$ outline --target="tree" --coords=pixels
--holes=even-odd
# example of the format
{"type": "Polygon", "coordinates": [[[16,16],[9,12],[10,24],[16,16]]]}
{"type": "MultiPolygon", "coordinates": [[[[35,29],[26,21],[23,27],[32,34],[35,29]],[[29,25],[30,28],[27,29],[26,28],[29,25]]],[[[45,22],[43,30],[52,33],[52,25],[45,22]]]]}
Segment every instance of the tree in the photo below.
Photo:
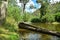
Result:
{"type": "Polygon", "coordinates": [[[40,14],[41,14],[40,18],[42,18],[42,15],[43,17],[46,13],[46,10],[48,5],[48,1],[46,0],[38,0],[37,2],[41,3],[41,8],[38,10],[40,10],[40,14]]]}
{"type": "Polygon", "coordinates": [[[20,0],[21,3],[23,3],[23,14],[24,12],[26,3],[30,0],[20,0]]]}
{"type": "Polygon", "coordinates": [[[14,6],[16,6],[17,2],[16,4],[16,0],[8,0],[8,4],[14,6]]]}
{"type": "Polygon", "coordinates": [[[14,18],[17,23],[21,20],[21,16],[20,13],[21,11],[19,7],[15,6],[9,5],[7,11],[7,16],[10,17],[14,18]]]}

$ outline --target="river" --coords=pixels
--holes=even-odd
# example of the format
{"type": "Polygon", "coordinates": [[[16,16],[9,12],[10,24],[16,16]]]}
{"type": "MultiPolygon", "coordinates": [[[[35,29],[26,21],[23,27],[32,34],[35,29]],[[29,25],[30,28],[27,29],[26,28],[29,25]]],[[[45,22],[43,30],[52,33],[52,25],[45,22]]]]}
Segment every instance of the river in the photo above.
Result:
{"type": "MultiPolygon", "coordinates": [[[[23,30],[25,31],[20,31],[20,40],[60,40],[60,38],[59,38],[55,36],[48,35],[35,32],[27,30],[23,30]]],[[[52,24],[40,23],[30,23],[33,25],[38,27],[43,28],[54,31],[56,31],[60,32],[60,24],[52,24]]]]}

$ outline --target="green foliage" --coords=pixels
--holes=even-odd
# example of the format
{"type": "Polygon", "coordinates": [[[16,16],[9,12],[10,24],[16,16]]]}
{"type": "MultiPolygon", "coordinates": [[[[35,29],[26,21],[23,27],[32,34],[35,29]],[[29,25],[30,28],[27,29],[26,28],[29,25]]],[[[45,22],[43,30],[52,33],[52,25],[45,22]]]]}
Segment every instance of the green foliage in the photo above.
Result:
{"type": "Polygon", "coordinates": [[[0,40],[19,40],[19,33],[18,35],[17,33],[18,26],[17,25],[18,21],[21,21],[21,17],[20,12],[21,12],[19,7],[15,6],[13,6],[9,4],[7,10],[5,22],[2,24],[2,28],[4,28],[0,30],[0,34],[3,34],[0,36],[0,40]],[[17,35],[13,34],[16,33],[17,35]],[[7,30],[9,31],[4,31],[7,30]]]}
{"type": "Polygon", "coordinates": [[[11,37],[7,40],[19,40],[19,36],[12,34],[8,35],[11,37]]]}
{"type": "Polygon", "coordinates": [[[42,16],[41,23],[46,23],[47,22],[46,18],[43,18],[42,16]]]}
{"type": "Polygon", "coordinates": [[[49,15],[45,15],[48,17],[46,18],[48,22],[60,21],[59,20],[60,10],[59,6],[60,8],[60,3],[55,3],[57,4],[48,5],[47,9],[47,13],[45,13],[49,15]]]}
{"type": "Polygon", "coordinates": [[[39,22],[43,23],[48,22],[54,22],[55,20],[55,14],[47,14],[43,16],[41,17],[43,18],[34,18],[30,21],[34,23],[39,23],[39,22]]]}
{"type": "Polygon", "coordinates": [[[16,0],[8,0],[8,4],[14,6],[16,6],[16,0]]]}
{"type": "MultiPolygon", "coordinates": [[[[60,3],[56,3],[56,4],[50,4],[46,1],[44,2],[43,0],[40,1],[42,3],[42,7],[40,8],[40,13],[41,15],[40,15],[41,22],[54,22],[56,20],[56,21],[59,21],[60,18],[59,18],[60,16],[58,16],[55,19],[56,13],[58,15],[57,13],[59,13],[60,12],[60,3]],[[56,19],[57,19],[57,20],[56,19]]],[[[59,15],[60,15],[60,14],[59,15]]]]}
{"type": "Polygon", "coordinates": [[[0,7],[2,3],[2,0],[0,0],[0,7]]]}
{"type": "MultiPolygon", "coordinates": [[[[48,0],[43,1],[45,0],[40,0],[41,4],[42,4],[42,6],[40,10],[40,18],[38,18],[42,21],[40,22],[52,22],[56,20],[54,18],[56,17],[54,15],[58,12],[60,11],[60,7],[59,9],[60,5],[60,3],[55,4],[51,5],[46,1],[48,0]],[[50,14],[51,14],[51,15],[50,16],[50,14]]],[[[12,2],[14,1],[11,2],[11,0],[9,0],[10,3],[7,10],[8,11],[7,14],[8,16],[13,18],[17,23],[21,21],[29,22],[27,21],[29,21],[30,23],[31,19],[37,18],[36,15],[29,14],[24,12],[24,13],[23,15],[20,9],[20,8],[13,4],[16,4],[16,1],[12,2]],[[13,5],[14,6],[11,5],[12,3],[13,5]]],[[[39,1],[39,0],[38,0],[38,1],[39,1]]]]}
{"type": "Polygon", "coordinates": [[[24,13],[22,17],[23,17],[23,21],[25,22],[29,21],[30,17],[30,14],[26,13],[24,13]]]}
{"type": "Polygon", "coordinates": [[[6,23],[5,25],[4,23],[5,29],[7,29],[12,32],[18,31],[16,30],[18,29],[14,27],[16,26],[9,24],[11,23],[6,23]]]}
{"type": "Polygon", "coordinates": [[[38,18],[34,18],[30,21],[33,23],[38,23],[42,21],[38,18]]]}
{"type": "Polygon", "coordinates": [[[41,18],[43,19],[47,22],[54,22],[55,21],[55,17],[54,14],[47,14],[41,18]]]}
{"type": "Polygon", "coordinates": [[[20,0],[20,2],[25,4],[30,0],[20,0]]]}
{"type": "Polygon", "coordinates": [[[41,14],[40,18],[42,18],[42,16],[44,16],[46,14],[48,5],[49,4],[47,0],[39,0],[37,1],[41,3],[40,14],[41,14]]]}
{"type": "Polygon", "coordinates": [[[19,7],[15,6],[13,6],[9,5],[7,11],[7,15],[14,18],[16,22],[17,20],[17,22],[20,21],[22,19],[21,16],[21,11],[19,7]]]}
{"type": "MultiPolygon", "coordinates": [[[[17,34],[17,32],[18,26],[17,26],[20,21],[30,22],[34,23],[45,22],[54,22],[55,21],[60,22],[60,3],[57,3],[52,5],[48,4],[47,0],[43,1],[44,0],[38,0],[41,2],[42,6],[40,10],[39,9],[40,13],[40,16],[37,12],[38,16],[34,15],[36,13],[32,13],[34,14],[24,12],[23,15],[21,9],[17,6],[16,5],[16,0],[8,0],[9,4],[8,5],[6,17],[5,22],[3,24],[2,28],[0,28],[0,40],[19,40],[19,34],[17,34]]],[[[1,0],[0,0],[0,4],[1,4],[1,0]]]]}
{"type": "Polygon", "coordinates": [[[60,22],[60,12],[59,12],[55,14],[55,21],[60,22]]]}
{"type": "Polygon", "coordinates": [[[0,40],[19,40],[19,36],[16,34],[13,33],[9,34],[0,34],[0,40]]]}
{"type": "Polygon", "coordinates": [[[56,14],[54,13],[60,12],[60,3],[55,3],[57,4],[48,5],[47,9],[47,13],[51,13],[56,14]]]}

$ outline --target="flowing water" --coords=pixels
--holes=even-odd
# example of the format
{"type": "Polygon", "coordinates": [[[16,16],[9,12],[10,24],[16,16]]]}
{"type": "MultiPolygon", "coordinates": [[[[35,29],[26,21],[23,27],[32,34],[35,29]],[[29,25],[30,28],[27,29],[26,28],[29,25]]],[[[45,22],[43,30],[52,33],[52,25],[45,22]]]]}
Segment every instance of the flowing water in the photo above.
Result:
{"type": "MultiPolygon", "coordinates": [[[[20,31],[20,40],[60,40],[60,38],[58,38],[58,37],[45,34],[38,33],[33,31],[25,30],[27,31],[23,30],[25,31],[20,31]]],[[[37,27],[44,28],[49,30],[56,31],[60,32],[60,24],[50,24],[38,23],[33,24],[35,23],[33,23],[31,24],[37,27]]]]}

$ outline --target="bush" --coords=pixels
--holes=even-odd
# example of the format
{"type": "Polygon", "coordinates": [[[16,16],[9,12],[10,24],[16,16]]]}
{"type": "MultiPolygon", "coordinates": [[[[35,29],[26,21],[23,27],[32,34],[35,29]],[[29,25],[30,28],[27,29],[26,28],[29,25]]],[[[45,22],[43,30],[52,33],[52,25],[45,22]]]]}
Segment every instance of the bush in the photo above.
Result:
{"type": "Polygon", "coordinates": [[[47,14],[42,17],[42,18],[44,22],[54,22],[55,21],[55,17],[54,14],[47,14]]]}
{"type": "Polygon", "coordinates": [[[7,16],[14,18],[16,22],[18,22],[22,20],[21,15],[21,11],[19,7],[18,6],[14,6],[8,5],[7,12],[7,16]]]}
{"type": "Polygon", "coordinates": [[[17,31],[17,30],[14,25],[9,24],[11,23],[7,23],[5,24],[4,25],[5,29],[7,29],[11,32],[13,32],[17,31]]]}
{"type": "Polygon", "coordinates": [[[23,17],[23,21],[26,22],[28,22],[31,17],[30,18],[31,14],[25,12],[22,16],[23,17]]]}
{"type": "Polygon", "coordinates": [[[41,19],[42,24],[43,23],[47,22],[46,18],[42,18],[44,19],[41,19]]]}
{"type": "Polygon", "coordinates": [[[0,34],[0,40],[19,40],[19,35],[12,33],[10,34],[0,34]]]}
{"type": "Polygon", "coordinates": [[[38,23],[42,21],[38,18],[35,18],[30,21],[33,23],[38,23]]]}
{"type": "Polygon", "coordinates": [[[55,21],[60,22],[60,13],[57,13],[55,16],[55,21]]]}

